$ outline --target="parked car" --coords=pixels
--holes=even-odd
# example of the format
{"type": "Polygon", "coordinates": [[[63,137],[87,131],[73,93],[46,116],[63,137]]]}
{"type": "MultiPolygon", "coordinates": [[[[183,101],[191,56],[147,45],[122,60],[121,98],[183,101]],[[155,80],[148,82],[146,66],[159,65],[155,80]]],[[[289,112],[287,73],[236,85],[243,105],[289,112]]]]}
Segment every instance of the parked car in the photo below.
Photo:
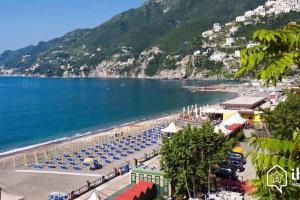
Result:
{"type": "Polygon", "coordinates": [[[238,153],[234,152],[230,152],[228,155],[229,160],[239,161],[243,164],[246,164],[246,160],[243,155],[243,154],[238,153]]]}
{"type": "Polygon", "coordinates": [[[231,160],[229,159],[225,161],[224,161],[218,165],[221,166],[228,166],[232,168],[236,171],[240,172],[244,170],[243,163],[239,161],[235,160],[231,160]]]}
{"type": "Polygon", "coordinates": [[[216,173],[215,173],[217,177],[233,180],[237,180],[237,176],[234,168],[229,166],[220,166],[216,171],[216,173]]]}

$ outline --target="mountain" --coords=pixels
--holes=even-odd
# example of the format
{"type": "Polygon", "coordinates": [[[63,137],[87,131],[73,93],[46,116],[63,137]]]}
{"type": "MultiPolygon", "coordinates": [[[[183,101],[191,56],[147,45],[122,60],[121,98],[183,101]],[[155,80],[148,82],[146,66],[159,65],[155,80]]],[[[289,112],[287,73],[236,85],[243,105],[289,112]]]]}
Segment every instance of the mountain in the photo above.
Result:
{"type": "Polygon", "coordinates": [[[138,8],[129,10],[113,17],[112,19],[92,29],[79,29],[66,34],[64,36],[45,42],[41,42],[34,46],[30,46],[14,51],[5,51],[0,56],[0,66],[3,65],[5,70],[9,70],[16,74],[46,76],[66,76],[113,77],[159,77],[169,76],[171,72],[173,77],[179,77],[186,76],[186,72],[190,61],[189,55],[198,49],[202,41],[201,33],[211,27],[213,23],[224,23],[235,19],[235,17],[242,14],[246,11],[264,3],[266,0],[146,0],[144,4],[138,8]]]}

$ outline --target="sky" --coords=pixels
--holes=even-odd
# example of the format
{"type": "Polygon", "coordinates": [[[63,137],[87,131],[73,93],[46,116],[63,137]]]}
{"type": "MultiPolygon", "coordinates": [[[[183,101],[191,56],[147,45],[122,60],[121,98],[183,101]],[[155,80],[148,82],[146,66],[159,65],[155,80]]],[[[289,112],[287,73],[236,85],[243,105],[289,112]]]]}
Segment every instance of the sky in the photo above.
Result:
{"type": "Polygon", "coordinates": [[[131,8],[135,8],[141,6],[145,0],[0,0],[0,54],[5,50],[13,50],[33,44],[34,45],[41,41],[46,41],[63,35],[66,33],[78,28],[92,28],[108,20],[115,15],[131,8]]]}

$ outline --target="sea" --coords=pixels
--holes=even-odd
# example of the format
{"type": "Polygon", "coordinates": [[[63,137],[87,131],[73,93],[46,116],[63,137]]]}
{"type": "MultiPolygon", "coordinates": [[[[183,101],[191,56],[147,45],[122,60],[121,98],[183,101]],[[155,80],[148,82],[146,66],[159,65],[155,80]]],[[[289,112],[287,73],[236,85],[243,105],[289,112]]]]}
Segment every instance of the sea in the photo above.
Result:
{"type": "Polygon", "coordinates": [[[69,138],[91,133],[95,131],[135,121],[143,120],[154,117],[179,111],[185,106],[194,104],[203,105],[217,103],[235,97],[237,94],[221,92],[209,92],[193,93],[182,88],[182,86],[197,85],[210,85],[222,82],[220,81],[191,81],[124,79],[88,79],[74,78],[70,79],[54,78],[1,77],[0,78],[0,155],[41,144],[64,140],[69,138]]]}

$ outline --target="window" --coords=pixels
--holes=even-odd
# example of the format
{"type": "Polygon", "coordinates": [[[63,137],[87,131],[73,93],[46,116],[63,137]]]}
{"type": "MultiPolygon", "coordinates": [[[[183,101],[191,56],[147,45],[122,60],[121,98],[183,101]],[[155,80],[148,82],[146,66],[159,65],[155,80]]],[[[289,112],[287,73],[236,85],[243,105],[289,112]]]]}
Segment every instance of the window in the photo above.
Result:
{"type": "Polygon", "coordinates": [[[164,194],[165,195],[170,195],[168,194],[169,190],[169,183],[167,178],[164,178],[163,182],[164,194]]]}
{"type": "Polygon", "coordinates": [[[155,183],[156,185],[160,186],[160,176],[156,176],[155,179],[155,183]]]}
{"type": "Polygon", "coordinates": [[[152,182],[152,175],[147,175],[147,182],[152,182]]]}
{"type": "Polygon", "coordinates": [[[136,174],[135,173],[131,173],[131,183],[136,183],[136,174]]]}
{"type": "Polygon", "coordinates": [[[144,174],[139,174],[139,181],[144,181],[144,174]]]}

